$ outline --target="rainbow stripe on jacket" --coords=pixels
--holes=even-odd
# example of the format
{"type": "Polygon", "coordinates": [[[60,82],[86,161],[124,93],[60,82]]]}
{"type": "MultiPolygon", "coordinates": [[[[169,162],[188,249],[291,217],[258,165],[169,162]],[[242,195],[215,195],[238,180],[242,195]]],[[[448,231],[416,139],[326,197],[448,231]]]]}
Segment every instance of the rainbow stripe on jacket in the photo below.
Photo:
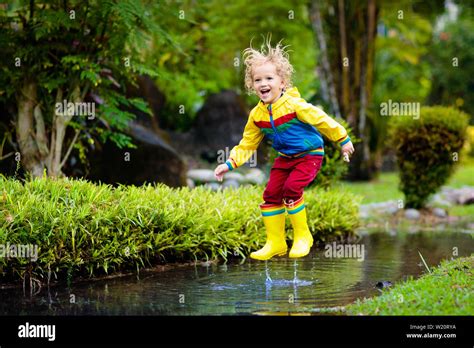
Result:
{"type": "Polygon", "coordinates": [[[294,202],[289,202],[285,201],[286,211],[291,215],[295,214],[299,212],[305,208],[305,205],[303,195],[301,198],[294,202]]]}

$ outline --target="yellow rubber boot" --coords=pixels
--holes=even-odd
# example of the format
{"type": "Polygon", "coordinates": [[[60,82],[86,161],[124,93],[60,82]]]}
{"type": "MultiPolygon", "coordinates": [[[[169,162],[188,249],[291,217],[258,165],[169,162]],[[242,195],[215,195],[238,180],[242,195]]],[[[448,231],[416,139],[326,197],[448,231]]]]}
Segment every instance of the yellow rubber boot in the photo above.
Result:
{"type": "Polygon", "coordinates": [[[307,218],[305,206],[303,197],[295,202],[284,202],[293,227],[294,233],[293,244],[289,254],[289,258],[298,258],[306,256],[309,252],[311,247],[313,244],[313,238],[307,224],[307,218]]]}
{"type": "Polygon", "coordinates": [[[250,254],[251,258],[259,260],[267,260],[276,255],[282,256],[286,253],[288,248],[286,243],[285,234],[285,207],[283,204],[277,205],[264,204],[260,206],[267,236],[266,244],[259,250],[250,254]]]}

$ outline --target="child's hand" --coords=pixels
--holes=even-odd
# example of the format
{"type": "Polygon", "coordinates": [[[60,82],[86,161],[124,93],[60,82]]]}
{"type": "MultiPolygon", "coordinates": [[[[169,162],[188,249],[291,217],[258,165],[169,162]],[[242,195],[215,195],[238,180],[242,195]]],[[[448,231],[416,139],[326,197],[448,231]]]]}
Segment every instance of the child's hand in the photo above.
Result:
{"type": "Polygon", "coordinates": [[[222,181],[223,179],[224,174],[229,171],[228,165],[224,163],[216,167],[214,174],[216,178],[218,181],[222,181]]]}
{"type": "Polygon", "coordinates": [[[344,160],[344,161],[349,162],[349,155],[351,155],[355,152],[352,142],[349,141],[349,142],[342,146],[341,150],[344,160]]]}

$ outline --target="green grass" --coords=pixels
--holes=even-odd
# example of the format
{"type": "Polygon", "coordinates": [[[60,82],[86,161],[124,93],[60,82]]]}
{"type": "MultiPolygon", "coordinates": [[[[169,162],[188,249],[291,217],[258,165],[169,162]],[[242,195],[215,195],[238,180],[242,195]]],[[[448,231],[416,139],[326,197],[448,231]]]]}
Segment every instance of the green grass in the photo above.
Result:
{"type": "Polygon", "coordinates": [[[336,187],[341,188],[358,195],[363,197],[361,204],[365,204],[390,200],[394,200],[403,199],[403,194],[398,189],[398,181],[399,183],[398,173],[394,172],[388,173],[381,173],[378,178],[368,182],[346,182],[342,181],[333,185],[336,187]]]}
{"type": "MultiPolygon", "coordinates": [[[[213,192],[202,187],[173,189],[161,184],[137,187],[133,186],[121,186],[114,188],[108,185],[97,185],[84,180],[62,179],[34,179],[25,183],[0,176],[0,244],[30,244],[39,246],[39,259],[35,262],[28,259],[14,258],[0,258],[0,273],[10,280],[21,279],[28,272],[41,281],[46,279],[49,271],[59,279],[72,279],[78,275],[95,275],[124,270],[137,269],[168,261],[176,262],[215,259],[226,259],[230,257],[245,257],[252,251],[261,247],[265,241],[265,233],[258,205],[262,202],[262,188],[250,186],[213,192]]],[[[308,190],[305,195],[309,219],[308,224],[315,237],[322,240],[351,236],[358,225],[358,198],[347,192],[335,189],[330,191],[318,190],[308,190]]]]}
{"type": "MultiPolygon", "coordinates": [[[[388,173],[381,173],[378,178],[370,182],[341,182],[334,184],[335,187],[344,189],[354,194],[361,195],[363,198],[361,203],[364,204],[402,199],[404,198],[403,194],[398,189],[399,178],[397,172],[390,172],[388,173]]],[[[470,162],[466,162],[460,164],[453,175],[448,181],[446,185],[447,186],[458,188],[466,185],[470,186],[474,186],[474,163],[470,162]]],[[[453,207],[452,212],[453,215],[463,215],[472,211],[470,208],[453,207]]]]}
{"type": "Polygon", "coordinates": [[[472,221],[472,217],[474,217],[474,204],[470,204],[472,205],[456,205],[449,208],[448,209],[449,215],[463,217],[469,217],[472,221]]]}
{"type": "Polygon", "coordinates": [[[474,311],[474,287],[473,276],[474,256],[457,259],[449,261],[443,261],[440,265],[418,279],[410,279],[404,282],[396,284],[393,288],[385,291],[380,296],[368,299],[360,300],[346,307],[347,313],[351,315],[472,315],[474,311]]]}
{"type": "Polygon", "coordinates": [[[474,161],[467,161],[461,164],[457,167],[452,177],[451,177],[446,185],[452,187],[458,188],[466,185],[470,186],[474,186],[474,161]]]}

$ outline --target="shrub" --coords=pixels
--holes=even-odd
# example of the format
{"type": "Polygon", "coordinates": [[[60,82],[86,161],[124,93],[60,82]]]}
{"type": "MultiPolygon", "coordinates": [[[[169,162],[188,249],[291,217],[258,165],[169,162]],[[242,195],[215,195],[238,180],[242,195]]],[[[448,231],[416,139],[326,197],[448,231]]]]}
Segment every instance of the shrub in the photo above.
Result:
{"type": "Polygon", "coordinates": [[[405,116],[395,117],[391,120],[389,133],[390,141],[396,152],[397,162],[400,173],[400,189],[405,194],[405,207],[420,208],[424,206],[429,196],[437,191],[447,181],[453,170],[464,142],[468,119],[465,113],[453,108],[436,106],[438,107],[422,107],[420,111],[420,118],[416,119],[405,116]]]}
{"type": "MultiPolygon", "coordinates": [[[[265,235],[258,205],[261,201],[262,188],[251,186],[214,192],[201,187],[191,190],[187,188],[173,189],[161,184],[138,187],[132,186],[120,186],[116,188],[104,184],[98,185],[82,180],[62,179],[34,179],[25,183],[0,176],[0,245],[32,244],[40,248],[37,262],[19,258],[0,258],[0,273],[10,280],[21,278],[27,273],[40,280],[46,279],[48,272],[60,279],[65,275],[71,280],[73,276],[96,275],[113,271],[137,269],[165,261],[186,261],[202,259],[226,259],[230,256],[244,257],[264,244],[265,235]]],[[[358,198],[342,191],[320,192],[309,190],[306,195],[312,233],[320,240],[350,236],[358,224],[358,198]]]]}

